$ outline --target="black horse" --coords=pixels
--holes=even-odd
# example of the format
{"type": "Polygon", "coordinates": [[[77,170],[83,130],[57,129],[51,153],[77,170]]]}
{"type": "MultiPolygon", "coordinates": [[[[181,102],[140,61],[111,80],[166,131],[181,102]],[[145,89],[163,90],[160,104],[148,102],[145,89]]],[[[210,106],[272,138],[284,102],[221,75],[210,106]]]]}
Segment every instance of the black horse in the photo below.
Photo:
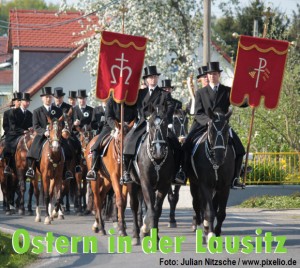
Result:
{"type": "Polygon", "coordinates": [[[190,179],[190,188],[193,199],[193,206],[195,211],[198,224],[203,222],[205,234],[208,240],[212,235],[220,236],[222,224],[226,216],[226,207],[229,195],[231,182],[234,175],[234,151],[232,145],[228,144],[230,128],[228,122],[228,120],[232,113],[231,109],[227,114],[213,112],[209,110],[209,116],[211,120],[208,124],[208,130],[198,141],[194,148],[191,158],[192,168],[188,175],[190,179]],[[217,222],[214,228],[214,220],[216,216],[217,222]]]}
{"type": "Polygon", "coordinates": [[[140,229],[137,216],[139,204],[138,192],[142,189],[145,205],[147,209],[142,228],[141,228],[144,235],[149,235],[151,228],[158,228],[159,219],[161,215],[163,202],[171,185],[171,182],[175,168],[174,157],[168,141],[168,124],[166,114],[166,107],[162,105],[155,107],[155,108],[147,122],[148,126],[146,135],[143,137],[137,153],[137,157],[136,161],[135,170],[132,169],[131,175],[135,178],[136,183],[129,186],[130,204],[133,215],[133,245],[140,244],[140,229]]]}
{"type": "MultiPolygon", "coordinates": [[[[186,136],[187,136],[188,130],[188,114],[186,110],[180,109],[176,109],[173,116],[173,130],[175,134],[178,138],[181,143],[186,136]]],[[[170,205],[170,207],[169,222],[168,227],[172,228],[176,228],[177,227],[177,223],[175,217],[175,212],[176,208],[179,198],[179,191],[181,187],[180,185],[173,185],[175,186],[171,186],[168,192],[168,201],[170,205]]]]}

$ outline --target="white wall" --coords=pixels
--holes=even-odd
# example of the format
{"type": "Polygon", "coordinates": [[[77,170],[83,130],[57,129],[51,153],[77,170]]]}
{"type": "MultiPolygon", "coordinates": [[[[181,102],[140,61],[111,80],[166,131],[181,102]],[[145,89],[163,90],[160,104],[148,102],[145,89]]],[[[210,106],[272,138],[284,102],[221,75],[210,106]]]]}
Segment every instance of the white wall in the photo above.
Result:
{"type": "MultiPolygon", "coordinates": [[[[86,60],[86,54],[75,59],[70,63],[59,73],[51,80],[44,86],[49,86],[53,88],[58,87],[63,87],[65,95],[64,100],[66,102],[68,102],[68,97],[69,91],[76,91],[79,89],[86,89],[88,94],[91,89],[91,80],[90,76],[88,72],[83,70],[86,60]]],[[[29,109],[32,111],[42,105],[40,94],[41,94],[41,89],[31,98],[32,100],[29,109]]]]}

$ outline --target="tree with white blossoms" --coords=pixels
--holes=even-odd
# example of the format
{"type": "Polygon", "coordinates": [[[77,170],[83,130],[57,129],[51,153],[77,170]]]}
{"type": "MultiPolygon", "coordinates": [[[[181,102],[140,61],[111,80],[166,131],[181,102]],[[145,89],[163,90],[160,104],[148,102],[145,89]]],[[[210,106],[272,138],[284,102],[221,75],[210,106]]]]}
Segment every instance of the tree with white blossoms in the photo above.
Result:
{"type": "MultiPolygon", "coordinates": [[[[200,19],[201,18],[199,1],[189,0],[126,0],[122,1],[106,0],[101,1],[87,0],[83,0],[73,6],[73,8],[86,14],[93,12],[99,17],[99,25],[94,25],[94,30],[104,30],[122,33],[122,7],[126,7],[125,19],[124,22],[125,34],[148,37],[150,40],[147,45],[145,61],[145,65],[156,65],[163,79],[172,79],[172,84],[178,88],[174,93],[176,98],[187,100],[188,95],[188,91],[183,81],[202,64],[202,59],[196,59],[195,53],[198,48],[201,41],[201,37],[202,29],[200,19]]],[[[86,67],[94,77],[96,77],[101,34],[99,33],[88,41],[87,54],[88,58],[86,67]]],[[[66,0],[61,0],[61,10],[69,8],[66,3],[66,0]]],[[[95,81],[92,81],[92,88],[95,88],[95,81]]],[[[91,95],[96,94],[93,89],[91,95]]]]}

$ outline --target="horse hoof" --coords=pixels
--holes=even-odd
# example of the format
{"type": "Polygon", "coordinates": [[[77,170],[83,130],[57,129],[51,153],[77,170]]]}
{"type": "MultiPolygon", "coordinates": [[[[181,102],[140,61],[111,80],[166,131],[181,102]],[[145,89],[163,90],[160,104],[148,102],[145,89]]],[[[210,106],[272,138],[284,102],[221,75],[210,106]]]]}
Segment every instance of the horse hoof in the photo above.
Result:
{"type": "Polygon", "coordinates": [[[35,218],[35,222],[41,222],[41,218],[37,217],[35,218]]]}
{"type": "Polygon", "coordinates": [[[51,218],[47,217],[44,222],[45,225],[50,225],[51,223],[51,218]]]}
{"type": "Polygon", "coordinates": [[[25,210],[21,209],[19,209],[18,212],[19,215],[21,216],[25,215],[25,210]]]}
{"type": "Polygon", "coordinates": [[[58,220],[64,220],[64,218],[65,220],[64,215],[59,215],[58,218],[58,220]]]}
{"type": "Polygon", "coordinates": [[[92,227],[92,229],[94,232],[95,233],[99,233],[99,228],[97,227],[92,227]]]}
{"type": "Polygon", "coordinates": [[[118,227],[118,222],[113,222],[113,226],[116,230],[118,227]]]}
{"type": "Polygon", "coordinates": [[[177,228],[177,223],[175,222],[169,222],[168,227],[171,228],[177,228]]]}
{"type": "Polygon", "coordinates": [[[13,214],[12,211],[6,211],[5,215],[7,215],[8,216],[13,214]]]}
{"type": "Polygon", "coordinates": [[[141,241],[140,238],[133,238],[132,241],[132,246],[136,246],[141,245],[141,241]]]}
{"type": "Polygon", "coordinates": [[[144,233],[146,237],[146,234],[149,235],[150,231],[145,224],[141,227],[142,234],[143,233],[144,233]]]}
{"type": "Polygon", "coordinates": [[[127,236],[127,234],[125,230],[119,230],[118,234],[120,235],[118,236],[123,236],[121,237],[126,236],[127,236]]]}
{"type": "Polygon", "coordinates": [[[106,232],[103,228],[103,230],[100,230],[99,233],[101,236],[106,236],[106,232]]]}

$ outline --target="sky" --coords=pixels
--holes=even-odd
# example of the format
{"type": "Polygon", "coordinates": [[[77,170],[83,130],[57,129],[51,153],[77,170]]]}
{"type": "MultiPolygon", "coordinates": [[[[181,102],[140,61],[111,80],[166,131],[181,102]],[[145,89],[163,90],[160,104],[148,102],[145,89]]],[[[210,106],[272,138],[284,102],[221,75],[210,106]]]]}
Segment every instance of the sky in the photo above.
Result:
{"type": "MultiPolygon", "coordinates": [[[[266,6],[268,3],[271,8],[274,7],[274,8],[278,7],[280,11],[284,12],[288,15],[292,15],[292,11],[297,9],[296,8],[297,3],[300,4],[300,0],[265,0],[266,6]]],[[[222,15],[221,11],[217,8],[218,4],[223,0],[215,0],[213,4],[212,5],[212,15],[216,15],[217,17],[222,15]]],[[[250,0],[239,0],[240,4],[241,2],[241,7],[244,7],[248,5],[252,1],[250,0]]],[[[45,0],[45,2],[50,3],[58,3],[61,1],[59,0],[45,0]]],[[[70,4],[77,2],[81,0],[67,0],[67,3],[70,4]]]]}

